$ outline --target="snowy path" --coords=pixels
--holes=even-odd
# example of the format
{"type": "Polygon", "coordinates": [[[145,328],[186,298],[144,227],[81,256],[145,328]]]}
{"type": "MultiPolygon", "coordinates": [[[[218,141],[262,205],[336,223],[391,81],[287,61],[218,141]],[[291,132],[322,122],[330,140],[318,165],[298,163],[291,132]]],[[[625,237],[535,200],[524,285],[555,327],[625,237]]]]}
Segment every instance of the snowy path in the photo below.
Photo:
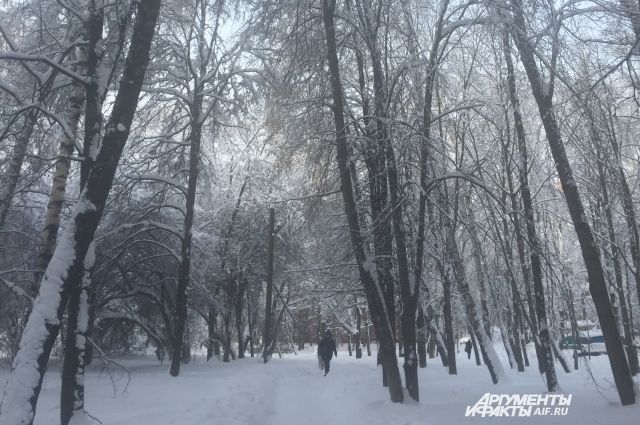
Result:
{"type": "Polygon", "coordinates": [[[293,419],[298,418],[306,425],[361,424],[361,415],[362,408],[352,403],[354,392],[360,391],[362,386],[362,377],[372,374],[371,364],[349,362],[348,367],[344,361],[344,353],[341,352],[342,358],[334,359],[331,372],[325,377],[318,367],[315,359],[305,356],[287,368],[286,375],[277,382],[276,395],[274,406],[275,415],[267,420],[269,424],[278,425],[291,423],[293,419]]]}
{"type": "MultiPolygon", "coordinates": [[[[342,350],[332,364],[331,373],[324,378],[311,349],[295,355],[290,355],[281,359],[275,358],[267,365],[250,358],[227,363],[199,361],[184,367],[179,378],[170,378],[166,364],[162,366],[150,359],[136,359],[120,360],[131,372],[131,380],[123,373],[113,370],[113,381],[107,373],[92,368],[87,375],[87,410],[105,425],[331,425],[376,425],[523,424],[636,425],[640,416],[640,405],[620,408],[612,385],[606,356],[592,358],[590,366],[599,386],[598,392],[585,369],[567,375],[559,370],[559,378],[564,392],[574,394],[568,416],[540,416],[529,418],[488,418],[464,416],[466,406],[474,404],[486,392],[509,394],[543,393],[544,383],[533,368],[522,374],[507,370],[510,380],[493,387],[485,367],[478,367],[464,356],[458,358],[459,375],[450,377],[437,359],[429,360],[428,368],[420,370],[421,403],[400,405],[388,402],[388,392],[382,388],[374,356],[357,360],[342,350]]],[[[46,376],[35,425],[58,425],[59,371],[55,364],[46,376]]],[[[7,371],[0,368],[0,390],[4,387],[7,371]]]]}

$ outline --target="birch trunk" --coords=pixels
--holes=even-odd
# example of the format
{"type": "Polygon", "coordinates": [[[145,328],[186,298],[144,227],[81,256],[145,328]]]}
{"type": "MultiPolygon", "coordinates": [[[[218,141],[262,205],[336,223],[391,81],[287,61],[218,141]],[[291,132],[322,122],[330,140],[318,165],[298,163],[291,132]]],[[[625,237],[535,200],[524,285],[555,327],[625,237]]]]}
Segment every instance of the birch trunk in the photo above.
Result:
{"type": "Polygon", "coordinates": [[[27,148],[37,120],[38,113],[32,109],[26,115],[22,129],[18,135],[12,151],[2,184],[2,188],[0,188],[0,229],[4,228],[13,197],[21,174],[21,169],[27,153],[27,148]]]}
{"type": "Polygon", "coordinates": [[[128,137],[149,58],[149,53],[160,6],[160,0],[146,0],[139,3],[136,21],[131,38],[131,43],[119,87],[101,147],[96,158],[97,165],[92,169],[74,211],[72,220],[67,227],[46,270],[21,340],[19,352],[14,361],[12,373],[5,389],[3,401],[0,407],[0,425],[32,425],[35,414],[38,398],[52,347],[58,334],[63,313],[70,289],[81,285],[84,274],[86,256],[101,218],[119,161],[128,137]]]}
{"type": "MultiPolygon", "coordinates": [[[[71,135],[63,134],[59,149],[59,157],[56,162],[53,180],[46,211],[44,227],[40,247],[35,281],[39,283],[55,249],[60,221],[60,216],[62,209],[71,162],[70,156],[74,153],[75,139],[69,136],[76,136],[84,101],[84,88],[76,82],[71,90],[68,99],[67,127],[73,132],[71,135]]],[[[34,285],[34,295],[37,291],[37,286],[34,285]]]]}

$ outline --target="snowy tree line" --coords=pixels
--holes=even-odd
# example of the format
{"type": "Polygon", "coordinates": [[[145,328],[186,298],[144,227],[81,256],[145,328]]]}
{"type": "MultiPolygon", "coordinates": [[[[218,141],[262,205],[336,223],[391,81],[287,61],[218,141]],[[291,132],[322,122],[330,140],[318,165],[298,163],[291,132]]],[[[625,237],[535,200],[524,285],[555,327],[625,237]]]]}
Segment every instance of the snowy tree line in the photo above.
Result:
{"type": "Polygon", "coordinates": [[[61,424],[84,418],[84,368],[94,360],[131,352],[142,343],[154,347],[159,359],[169,358],[171,376],[202,347],[208,359],[229,360],[303,348],[328,326],[339,333],[359,357],[374,338],[383,382],[393,402],[419,398],[418,368],[437,356],[451,374],[457,374],[455,352],[459,337],[469,336],[493,383],[503,380],[503,368],[537,367],[550,392],[559,390],[563,374],[580,367],[576,350],[572,366],[557,343],[566,335],[578,339],[580,321],[598,321],[622,405],[635,403],[633,376],[639,373],[637,350],[640,321],[640,236],[636,214],[638,162],[638,51],[640,8],[631,2],[450,1],[328,0],[138,0],[27,0],[0,4],[0,354],[11,362],[12,374],[0,404],[0,424],[32,424],[43,379],[51,353],[62,359],[61,424]],[[498,337],[509,354],[509,365],[501,365],[493,347],[498,337]],[[535,358],[529,358],[525,345],[533,343],[535,358]]]}

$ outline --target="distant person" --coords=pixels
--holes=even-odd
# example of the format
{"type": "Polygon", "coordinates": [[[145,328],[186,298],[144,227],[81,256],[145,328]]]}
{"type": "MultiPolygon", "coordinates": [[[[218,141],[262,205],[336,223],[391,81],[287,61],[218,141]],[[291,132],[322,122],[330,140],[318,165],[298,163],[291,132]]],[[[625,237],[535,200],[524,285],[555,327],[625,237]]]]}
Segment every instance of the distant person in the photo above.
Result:
{"type": "Polygon", "coordinates": [[[337,358],[337,349],[335,341],[332,336],[331,332],[327,330],[318,345],[318,355],[321,359],[323,364],[325,373],[324,376],[326,376],[330,369],[330,362],[334,353],[337,358]]]}
{"type": "Polygon", "coordinates": [[[164,349],[160,347],[157,347],[155,351],[155,355],[156,355],[158,360],[163,364],[163,362],[165,355],[164,349]]]}
{"type": "Polygon", "coordinates": [[[468,357],[469,360],[471,356],[472,346],[471,338],[470,338],[466,341],[465,346],[465,352],[467,353],[468,357]]]}

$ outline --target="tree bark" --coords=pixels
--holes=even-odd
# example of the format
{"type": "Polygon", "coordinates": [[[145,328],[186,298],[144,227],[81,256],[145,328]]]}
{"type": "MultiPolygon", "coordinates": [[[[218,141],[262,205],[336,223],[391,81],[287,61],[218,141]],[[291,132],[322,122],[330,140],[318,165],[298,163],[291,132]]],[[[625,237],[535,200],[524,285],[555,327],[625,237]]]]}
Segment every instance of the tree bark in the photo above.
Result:
{"type": "MultiPolygon", "coordinates": [[[[81,285],[71,287],[69,300],[61,388],[60,416],[62,425],[66,425],[74,420],[74,416],[84,416],[84,371],[87,361],[88,354],[86,342],[90,331],[90,303],[92,295],[91,286],[95,246],[91,245],[92,249],[89,261],[85,261],[81,285]]],[[[102,112],[103,98],[100,92],[100,81],[102,77],[97,70],[100,62],[102,49],[98,44],[102,39],[104,16],[104,5],[99,6],[92,0],[89,4],[89,17],[86,29],[89,42],[86,50],[80,47],[79,62],[86,60],[88,74],[90,82],[85,91],[85,95],[93,102],[85,104],[85,127],[83,149],[83,159],[80,170],[80,189],[84,188],[95,161],[100,142],[100,130],[104,118],[102,112]],[[100,124],[94,125],[94,120],[100,124]]]]}
{"type": "Polygon", "coordinates": [[[530,257],[535,304],[536,329],[538,332],[541,352],[539,359],[542,364],[540,368],[546,375],[548,391],[552,392],[556,391],[558,385],[553,358],[551,337],[548,329],[544,288],[542,280],[542,267],[540,257],[540,244],[536,230],[533,205],[528,179],[528,156],[524,128],[517,95],[509,42],[507,34],[503,34],[503,44],[505,52],[505,57],[509,71],[508,79],[509,91],[512,105],[520,158],[518,164],[520,183],[520,188],[526,221],[527,234],[530,247],[530,257]]]}
{"type": "Polygon", "coordinates": [[[169,374],[174,377],[179,375],[182,355],[182,346],[184,342],[184,335],[187,318],[187,291],[190,281],[192,237],[192,230],[195,212],[195,201],[200,164],[200,148],[202,136],[203,116],[203,86],[197,86],[195,91],[194,100],[190,108],[191,124],[189,140],[190,149],[189,166],[189,173],[185,206],[186,206],[181,245],[181,259],[178,277],[174,315],[173,344],[173,352],[169,374]]]}
{"type": "Polygon", "coordinates": [[[357,305],[355,309],[356,315],[356,327],[357,331],[355,337],[355,344],[356,358],[358,359],[362,358],[361,339],[361,316],[360,309],[357,305]]]}
{"type": "Polygon", "coordinates": [[[37,270],[34,282],[33,295],[37,294],[37,286],[40,282],[43,274],[53,255],[55,249],[66,188],[71,162],[70,156],[74,153],[75,141],[71,136],[76,136],[84,102],[84,87],[79,83],[75,81],[68,98],[67,127],[73,132],[71,135],[64,133],[61,140],[59,150],[59,157],[56,162],[52,185],[47,206],[44,225],[37,262],[37,270]]]}
{"type": "Polygon", "coordinates": [[[454,232],[453,226],[448,226],[448,233],[445,244],[447,253],[453,264],[453,273],[463,298],[466,313],[470,324],[478,340],[483,359],[491,377],[493,383],[497,384],[499,380],[505,375],[491,341],[485,333],[482,321],[470,291],[470,288],[466,279],[466,273],[464,264],[459,252],[454,232]]]}
{"type": "Polygon", "coordinates": [[[207,348],[207,362],[213,357],[214,353],[214,346],[218,345],[215,339],[216,335],[216,330],[217,314],[214,308],[209,308],[207,314],[207,327],[208,331],[207,348]]]}
{"type": "Polygon", "coordinates": [[[483,252],[481,243],[477,233],[475,213],[472,206],[468,204],[467,213],[469,217],[467,225],[469,234],[473,248],[472,256],[473,256],[479,290],[482,320],[485,332],[491,339],[491,325],[489,317],[489,309],[487,299],[487,294],[485,276],[485,268],[482,259],[483,252]]]}
{"type": "Polygon", "coordinates": [[[271,355],[269,350],[271,345],[272,317],[273,280],[274,243],[275,212],[273,208],[269,208],[269,221],[267,238],[268,242],[267,249],[267,272],[266,285],[267,283],[266,294],[265,323],[263,337],[264,342],[263,353],[263,362],[267,363],[271,355]]]}
{"type": "Polygon", "coordinates": [[[426,330],[424,312],[421,305],[418,309],[417,325],[418,331],[417,346],[419,367],[424,369],[427,365],[427,357],[426,330]]]}
{"type": "MultiPolygon", "coordinates": [[[[536,63],[534,49],[527,36],[522,6],[519,0],[511,0],[514,14],[514,36],[542,121],[571,217],[576,232],[587,271],[589,283],[589,289],[594,302],[602,330],[608,355],[617,389],[622,405],[635,404],[635,396],[633,382],[609,298],[602,266],[596,243],[586,216],[581,197],[564,146],[553,108],[552,93],[546,92],[536,63]]],[[[556,382],[551,382],[548,374],[548,386],[554,391],[556,382]]],[[[548,329],[539,329],[540,333],[548,333],[548,329]]],[[[536,296],[543,295],[536,289],[536,296]]]]}
{"type": "Polygon", "coordinates": [[[402,301],[401,325],[402,335],[401,341],[404,357],[405,386],[409,394],[414,400],[419,401],[418,368],[418,362],[416,348],[416,316],[420,286],[415,281],[410,283],[410,275],[407,250],[407,246],[403,218],[403,201],[399,193],[400,187],[395,156],[389,135],[386,139],[387,162],[394,234],[396,243],[396,254],[401,297],[402,301]]]}
{"type": "Polygon", "coordinates": [[[337,160],[339,166],[341,186],[352,248],[358,265],[358,273],[364,288],[370,310],[370,314],[379,342],[379,349],[386,363],[386,375],[389,381],[389,394],[392,402],[403,402],[402,384],[395,354],[393,332],[392,319],[387,309],[381,280],[377,276],[372,257],[367,248],[360,229],[360,224],[357,207],[353,191],[353,183],[350,171],[349,151],[344,118],[343,96],[339,68],[336,43],[334,18],[335,0],[322,0],[322,11],[327,47],[327,56],[332,89],[333,113],[336,134],[337,160]]]}
{"type": "Polygon", "coordinates": [[[613,162],[614,174],[619,185],[617,185],[622,203],[625,220],[630,233],[629,246],[630,251],[635,272],[633,273],[636,285],[636,295],[640,303],[640,232],[638,227],[634,203],[631,190],[622,165],[622,159],[617,140],[613,136],[611,139],[611,145],[613,152],[613,162]]]}
{"type": "Polygon", "coordinates": [[[68,317],[67,322],[74,325],[68,328],[66,335],[65,348],[62,374],[60,414],[61,424],[66,425],[72,422],[72,418],[84,416],[84,377],[87,341],[89,326],[89,304],[91,288],[91,273],[95,257],[95,243],[92,243],[85,258],[84,267],[84,274],[80,288],[73,288],[69,298],[68,317]]]}
{"type": "Polygon", "coordinates": [[[85,259],[101,217],[123,149],[126,143],[137,106],[137,102],[149,59],[149,54],[161,0],[146,0],[138,3],[138,12],[122,77],[102,143],[96,158],[96,164],[91,171],[74,210],[72,221],[66,229],[47,268],[30,316],[21,339],[20,349],[13,364],[13,371],[6,387],[0,414],[0,425],[32,425],[38,398],[52,347],[58,334],[62,317],[70,289],[81,285],[85,269],[85,259]]]}
{"type": "Polygon", "coordinates": [[[598,177],[600,185],[606,223],[611,255],[611,261],[614,271],[615,285],[615,289],[618,296],[622,319],[622,323],[624,332],[624,341],[631,374],[635,375],[640,372],[637,351],[633,343],[633,327],[630,319],[623,287],[622,267],[620,261],[619,255],[620,251],[617,245],[617,239],[613,223],[611,201],[610,201],[604,166],[604,159],[600,147],[601,141],[592,120],[589,128],[595,141],[597,157],[597,163],[598,177]]]}
{"type": "Polygon", "coordinates": [[[4,228],[15,190],[21,174],[21,169],[27,153],[27,148],[36,123],[38,114],[34,108],[26,114],[22,129],[18,135],[11,154],[2,184],[2,189],[0,189],[0,229],[4,228]]]}
{"type": "Polygon", "coordinates": [[[244,303],[247,281],[245,277],[241,274],[238,279],[237,286],[235,308],[235,319],[238,342],[238,358],[244,358],[245,347],[244,342],[244,333],[245,325],[243,319],[244,307],[244,303]]]}
{"type": "MultiPolygon", "coordinates": [[[[441,271],[443,291],[443,303],[442,301],[443,308],[444,328],[445,340],[448,363],[448,370],[450,375],[454,375],[457,374],[457,366],[455,348],[456,343],[454,339],[453,330],[453,324],[451,300],[452,299],[451,288],[451,280],[446,266],[443,266],[441,271]]],[[[446,262],[448,260],[445,259],[442,261],[446,262]]]]}

